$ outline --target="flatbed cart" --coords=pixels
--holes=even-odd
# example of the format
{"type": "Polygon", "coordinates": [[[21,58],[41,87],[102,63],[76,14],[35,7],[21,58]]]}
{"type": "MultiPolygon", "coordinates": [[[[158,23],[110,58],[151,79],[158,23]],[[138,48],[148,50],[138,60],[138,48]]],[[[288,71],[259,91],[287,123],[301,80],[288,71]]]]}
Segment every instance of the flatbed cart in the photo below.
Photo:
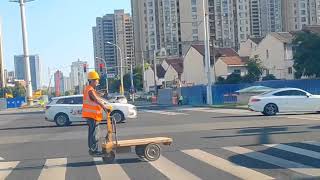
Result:
{"type": "Polygon", "coordinates": [[[138,139],[122,140],[118,140],[117,135],[116,123],[114,119],[111,120],[110,115],[110,113],[107,113],[107,132],[106,141],[102,143],[102,151],[103,153],[102,158],[105,163],[112,163],[115,159],[116,153],[125,153],[132,152],[133,147],[134,148],[136,153],[139,158],[144,159],[148,161],[153,161],[158,160],[161,154],[161,149],[159,145],[160,144],[166,145],[170,145],[173,141],[173,139],[168,137],[160,137],[146,138],[138,139]]]}

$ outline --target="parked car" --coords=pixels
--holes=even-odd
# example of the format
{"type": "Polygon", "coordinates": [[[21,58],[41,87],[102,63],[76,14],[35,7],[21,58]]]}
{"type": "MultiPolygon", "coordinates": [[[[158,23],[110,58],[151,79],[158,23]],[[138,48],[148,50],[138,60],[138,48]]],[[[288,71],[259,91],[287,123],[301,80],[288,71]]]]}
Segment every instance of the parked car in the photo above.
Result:
{"type": "Polygon", "coordinates": [[[313,95],[303,90],[295,88],[281,88],[283,89],[278,89],[267,92],[260,95],[254,96],[250,98],[248,106],[250,110],[258,112],[262,112],[263,115],[270,116],[275,115],[280,112],[318,112],[320,111],[320,95],[313,95]]]}
{"type": "MultiPolygon", "coordinates": [[[[67,126],[74,122],[78,122],[83,121],[82,116],[82,111],[83,95],[74,95],[72,96],[67,96],[52,98],[51,102],[46,106],[45,115],[45,119],[49,121],[55,122],[59,126],[67,126]]],[[[112,103],[107,102],[106,100],[102,99],[105,104],[111,104],[113,108],[111,114],[111,115],[115,120],[118,123],[125,121],[127,119],[132,119],[137,117],[137,110],[135,106],[130,104],[112,103]]],[[[106,119],[106,115],[104,112],[104,119],[106,119]]]]}

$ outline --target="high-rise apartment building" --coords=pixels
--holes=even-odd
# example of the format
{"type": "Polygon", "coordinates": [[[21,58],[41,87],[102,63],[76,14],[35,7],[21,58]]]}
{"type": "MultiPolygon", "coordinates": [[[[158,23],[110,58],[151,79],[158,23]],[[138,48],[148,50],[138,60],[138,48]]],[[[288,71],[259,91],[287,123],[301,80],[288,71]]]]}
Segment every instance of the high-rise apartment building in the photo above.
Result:
{"type": "Polygon", "coordinates": [[[134,51],[133,28],[132,18],[131,18],[130,14],[124,12],[124,10],[115,10],[113,14],[108,14],[102,17],[97,17],[96,21],[96,25],[93,29],[93,33],[94,53],[95,57],[99,57],[95,61],[95,69],[98,70],[100,65],[101,64],[108,66],[108,74],[119,74],[121,62],[122,60],[122,64],[124,72],[125,73],[129,72],[132,63],[134,68],[136,65],[133,51],[134,51]],[[110,44],[111,43],[117,45],[121,50],[121,51],[116,47],[110,44]]]}
{"type": "Polygon", "coordinates": [[[283,12],[283,23],[284,25],[283,30],[288,32],[293,31],[301,30],[305,25],[319,25],[320,23],[320,0],[282,0],[283,12]]]}
{"type": "MultiPolygon", "coordinates": [[[[158,53],[161,49],[165,48],[167,56],[178,56],[182,54],[182,48],[181,41],[182,43],[180,27],[181,28],[180,18],[181,16],[180,9],[186,10],[179,6],[184,6],[189,3],[191,4],[191,0],[180,4],[178,0],[132,0],[132,11],[134,27],[135,40],[135,53],[137,62],[141,62],[142,58],[149,60],[153,58],[154,51],[158,53]]],[[[189,33],[190,38],[186,38],[183,40],[191,39],[193,35],[189,33]]],[[[188,12],[191,13],[191,8],[188,12]]]]}
{"type": "Polygon", "coordinates": [[[84,86],[87,82],[87,76],[85,72],[84,71],[84,66],[88,64],[87,63],[86,61],[82,61],[78,60],[79,61],[72,62],[70,75],[71,85],[72,89],[77,90],[79,90],[80,93],[84,92],[82,91],[84,86]]]}
{"type": "MultiPolygon", "coordinates": [[[[94,61],[96,71],[98,72],[100,66],[102,63],[104,67],[105,63],[107,67],[116,67],[117,65],[117,48],[109,44],[110,43],[116,44],[115,35],[115,23],[114,14],[106,14],[105,16],[96,18],[96,26],[92,28],[93,34],[93,39],[94,51],[95,61],[94,61]]],[[[116,73],[116,68],[112,69],[108,69],[108,73],[116,73]]]]}
{"type": "MultiPolygon", "coordinates": [[[[134,50],[133,31],[133,27],[132,18],[129,14],[124,12],[124,10],[115,10],[114,12],[115,24],[115,29],[116,39],[115,41],[117,45],[121,48],[122,52],[122,59],[120,59],[121,57],[118,51],[117,60],[117,66],[121,66],[121,60],[124,67],[125,66],[123,69],[125,74],[126,73],[130,72],[131,63],[134,69],[135,65],[136,66],[134,58],[134,50]]],[[[118,73],[120,70],[120,68],[118,68],[118,73]]]]}
{"type": "MultiPolygon", "coordinates": [[[[31,81],[32,86],[33,90],[36,90],[40,88],[40,75],[41,73],[39,56],[37,55],[30,55],[29,58],[30,63],[31,81]]],[[[21,80],[25,80],[25,63],[23,54],[18,56],[14,56],[14,62],[16,79],[21,80]]]]}
{"type": "Polygon", "coordinates": [[[4,76],[5,76],[4,71],[4,61],[3,54],[2,39],[2,27],[1,16],[0,19],[0,87],[5,87],[6,83],[6,80],[4,76]]]}
{"type": "Polygon", "coordinates": [[[72,90],[71,84],[71,80],[70,77],[63,76],[65,77],[63,77],[64,81],[64,90],[65,92],[68,91],[72,90]]]}

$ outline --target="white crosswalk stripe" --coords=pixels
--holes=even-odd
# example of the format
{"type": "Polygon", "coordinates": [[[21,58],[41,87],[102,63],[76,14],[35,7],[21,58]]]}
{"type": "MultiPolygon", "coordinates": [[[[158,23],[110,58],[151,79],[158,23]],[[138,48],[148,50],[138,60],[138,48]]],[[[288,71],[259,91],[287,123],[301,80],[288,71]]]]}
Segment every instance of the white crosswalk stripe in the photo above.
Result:
{"type": "Polygon", "coordinates": [[[15,161],[11,162],[0,162],[0,180],[2,180],[6,179],[6,178],[19,163],[19,161],[15,161]]]}
{"type": "Polygon", "coordinates": [[[126,173],[121,167],[119,164],[103,164],[102,158],[98,157],[96,158],[94,158],[94,160],[96,163],[97,169],[99,173],[101,179],[108,179],[125,180],[130,180],[130,179],[126,173]]]}
{"type": "MultiPolygon", "coordinates": [[[[221,109],[215,108],[217,109],[209,108],[184,108],[186,109],[182,109],[180,110],[187,111],[203,112],[214,113],[229,114],[238,115],[248,115],[249,110],[239,109],[221,109]]],[[[257,113],[251,112],[252,116],[253,115],[257,113]]]]}
{"type": "Polygon", "coordinates": [[[290,115],[285,118],[292,119],[298,119],[305,120],[316,121],[320,121],[320,114],[314,115],[310,115],[307,114],[303,115],[290,115]]]}
{"type": "Polygon", "coordinates": [[[232,147],[224,147],[224,149],[228,150],[235,153],[239,154],[255,159],[271,164],[284,168],[300,173],[311,176],[320,176],[320,170],[317,168],[313,168],[313,167],[294,162],[283,159],[269,155],[258,152],[248,149],[241,147],[236,146],[232,147]]]}
{"type": "Polygon", "coordinates": [[[320,153],[308,150],[307,150],[300,148],[295,147],[282,144],[266,144],[268,145],[264,145],[266,146],[282,150],[289,152],[306,156],[317,159],[320,159],[320,153]]]}
{"type": "Polygon", "coordinates": [[[54,159],[47,159],[44,167],[38,179],[39,180],[63,180],[65,179],[66,171],[67,167],[66,169],[67,159],[65,158],[58,158],[54,159]]]}
{"type": "Polygon", "coordinates": [[[4,158],[0,157],[0,161],[4,161],[4,158]]]}
{"type": "Polygon", "coordinates": [[[231,162],[224,159],[198,149],[195,149],[191,150],[187,150],[181,151],[193,157],[210,165],[233,175],[242,179],[250,180],[254,180],[258,179],[261,180],[274,179],[274,178],[248,168],[237,165],[231,162]]]}
{"type": "Polygon", "coordinates": [[[179,166],[162,156],[161,158],[156,161],[150,162],[149,163],[163,174],[170,179],[175,180],[199,180],[201,179],[183,168],[179,166]]]}
{"type": "MultiPolygon", "coordinates": [[[[171,152],[167,153],[183,153],[188,156],[193,157],[182,161],[178,161],[176,162],[191,163],[195,163],[196,164],[202,162],[207,164],[206,170],[212,168],[212,172],[208,172],[209,178],[210,180],[210,174],[215,171],[220,171],[238,178],[247,180],[254,179],[264,180],[268,179],[281,178],[281,175],[276,177],[271,177],[275,174],[271,171],[275,168],[269,169],[268,166],[274,165],[280,168],[276,169],[281,172],[282,171],[290,170],[306,176],[320,177],[320,168],[313,167],[299,162],[301,159],[287,161],[286,158],[281,158],[276,155],[271,155],[261,152],[238,146],[234,146],[232,147],[223,147],[219,150],[226,150],[241,156],[241,161],[246,161],[246,159],[250,159],[250,163],[254,163],[255,160],[266,164],[265,168],[263,172],[256,169],[252,166],[245,166],[231,161],[230,157],[220,156],[219,154],[208,152],[198,149],[189,149],[171,152]]],[[[200,179],[199,176],[203,177],[202,171],[196,168],[191,172],[187,170],[189,167],[184,164],[174,162],[165,156],[161,156],[157,161],[149,162],[141,162],[145,165],[151,166],[162,175],[170,179],[183,179],[187,180],[200,179]]],[[[93,158],[95,164],[93,164],[97,171],[89,171],[95,173],[96,177],[100,177],[100,179],[112,179],[127,180],[131,179],[130,175],[134,175],[131,169],[123,169],[130,167],[125,164],[120,164],[116,163],[110,164],[105,164],[100,157],[93,158]]],[[[67,171],[74,172],[74,168],[78,168],[73,166],[68,167],[68,158],[56,158],[54,159],[47,159],[42,169],[39,169],[39,180],[65,180],[67,177],[67,171]]],[[[320,152],[303,148],[303,146],[297,147],[284,144],[266,144],[261,146],[269,147],[273,150],[279,149],[285,152],[289,152],[294,154],[307,156],[315,161],[320,161],[320,152]]],[[[19,167],[18,165],[21,161],[14,161],[10,162],[0,161],[0,180],[6,179],[10,174],[17,170],[21,170],[25,167],[19,167]]],[[[320,142],[312,141],[306,141],[301,144],[310,144],[316,146],[320,146],[320,142]]],[[[286,176],[288,172],[284,172],[284,176],[286,176]]]]}

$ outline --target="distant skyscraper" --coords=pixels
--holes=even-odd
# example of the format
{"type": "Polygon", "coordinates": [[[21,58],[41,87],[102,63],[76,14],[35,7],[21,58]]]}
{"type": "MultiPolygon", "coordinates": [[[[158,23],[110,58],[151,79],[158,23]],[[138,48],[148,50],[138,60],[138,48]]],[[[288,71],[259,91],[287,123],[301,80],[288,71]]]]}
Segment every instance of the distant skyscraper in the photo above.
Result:
{"type": "Polygon", "coordinates": [[[2,27],[1,16],[0,19],[0,87],[5,87],[6,83],[6,80],[4,76],[5,76],[4,73],[4,61],[3,54],[2,39],[2,27]]]}
{"type": "Polygon", "coordinates": [[[66,76],[62,79],[64,79],[64,88],[65,92],[68,91],[72,90],[71,86],[71,82],[70,77],[66,77],[66,76]]]}
{"type": "Polygon", "coordinates": [[[78,60],[79,61],[72,62],[70,76],[71,84],[71,88],[75,90],[78,86],[78,91],[79,89],[81,94],[84,91],[82,91],[84,86],[87,82],[87,76],[85,72],[84,74],[84,65],[87,65],[87,63],[86,61],[82,61],[78,60]]]}
{"type": "Polygon", "coordinates": [[[62,72],[58,70],[58,72],[57,70],[54,74],[55,90],[55,95],[58,96],[64,95],[64,79],[63,74],[62,72]]]}
{"type": "MultiPolygon", "coordinates": [[[[30,63],[31,81],[33,90],[36,90],[40,88],[40,63],[39,56],[37,55],[30,55],[29,58],[30,63]]],[[[24,56],[22,55],[18,55],[20,56],[14,56],[14,60],[15,70],[16,79],[23,80],[25,80],[25,67],[24,56]]]]}

